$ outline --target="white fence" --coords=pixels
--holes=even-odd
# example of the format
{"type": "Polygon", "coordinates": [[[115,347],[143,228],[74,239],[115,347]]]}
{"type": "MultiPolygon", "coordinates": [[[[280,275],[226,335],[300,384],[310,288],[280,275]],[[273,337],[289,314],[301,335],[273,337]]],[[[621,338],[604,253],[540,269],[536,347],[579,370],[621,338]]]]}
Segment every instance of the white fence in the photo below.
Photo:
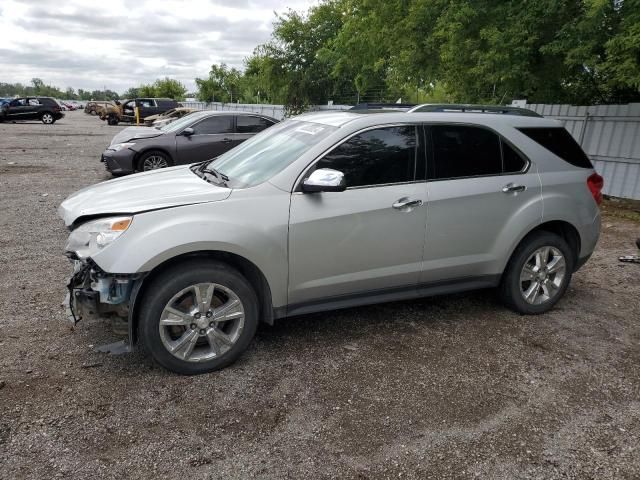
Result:
{"type": "Polygon", "coordinates": [[[605,178],[604,193],[621,198],[640,199],[640,102],[624,105],[610,105],[584,106],[529,104],[525,107],[546,117],[560,120],[579,143],[591,159],[596,169],[605,178]]]}
{"type": "MultiPolygon", "coordinates": [[[[227,103],[211,102],[213,103],[199,102],[180,102],[186,107],[201,110],[239,111],[257,113],[269,116],[278,120],[282,120],[285,116],[285,107],[282,105],[260,104],[247,104],[227,103]]],[[[316,105],[309,108],[310,111],[332,110],[345,110],[352,107],[348,105],[316,105]]]]}

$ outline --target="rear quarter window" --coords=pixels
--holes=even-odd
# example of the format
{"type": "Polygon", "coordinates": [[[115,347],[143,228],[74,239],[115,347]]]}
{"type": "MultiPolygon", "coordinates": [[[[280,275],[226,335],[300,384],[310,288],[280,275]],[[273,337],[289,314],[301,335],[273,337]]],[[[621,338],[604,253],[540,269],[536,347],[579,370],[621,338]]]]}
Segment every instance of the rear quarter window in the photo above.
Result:
{"type": "Polygon", "coordinates": [[[536,127],[530,127],[526,128],[519,128],[518,130],[542,146],[567,162],[576,167],[592,169],[593,167],[588,157],[574,139],[565,128],[561,127],[540,128],[536,127]]]}

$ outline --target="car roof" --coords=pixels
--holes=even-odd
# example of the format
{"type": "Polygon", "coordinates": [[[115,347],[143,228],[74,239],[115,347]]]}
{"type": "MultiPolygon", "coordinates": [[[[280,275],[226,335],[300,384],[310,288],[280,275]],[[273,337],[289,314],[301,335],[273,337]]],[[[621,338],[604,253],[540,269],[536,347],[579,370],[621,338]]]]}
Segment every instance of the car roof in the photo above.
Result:
{"type": "Polygon", "coordinates": [[[490,126],[494,125],[520,127],[534,126],[543,127],[556,127],[561,124],[556,120],[532,116],[509,115],[489,113],[436,112],[401,112],[361,110],[363,111],[347,110],[349,111],[326,111],[305,113],[294,118],[299,120],[339,127],[347,125],[364,128],[375,125],[394,123],[465,123],[490,126]]]}
{"type": "Polygon", "coordinates": [[[192,118],[197,117],[202,117],[222,115],[248,116],[257,116],[270,119],[275,120],[275,119],[267,115],[259,113],[254,112],[242,111],[231,111],[209,110],[198,110],[200,111],[195,111],[188,116],[192,118]]]}

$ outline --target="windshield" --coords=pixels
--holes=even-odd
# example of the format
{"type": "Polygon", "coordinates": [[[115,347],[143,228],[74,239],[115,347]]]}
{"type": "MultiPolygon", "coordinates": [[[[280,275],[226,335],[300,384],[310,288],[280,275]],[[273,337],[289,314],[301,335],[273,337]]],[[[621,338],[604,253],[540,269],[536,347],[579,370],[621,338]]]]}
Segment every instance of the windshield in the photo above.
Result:
{"type": "Polygon", "coordinates": [[[229,178],[233,185],[244,188],[259,184],[267,180],[292,163],[310,148],[325,138],[338,127],[295,120],[287,120],[268,129],[244,142],[237,147],[218,157],[211,165],[217,171],[229,178]]]}
{"type": "Polygon", "coordinates": [[[194,113],[186,115],[180,119],[161,127],[160,126],[160,130],[167,132],[172,132],[180,130],[183,128],[185,128],[195,121],[197,118],[205,116],[209,113],[207,112],[194,112],[194,113]]]}

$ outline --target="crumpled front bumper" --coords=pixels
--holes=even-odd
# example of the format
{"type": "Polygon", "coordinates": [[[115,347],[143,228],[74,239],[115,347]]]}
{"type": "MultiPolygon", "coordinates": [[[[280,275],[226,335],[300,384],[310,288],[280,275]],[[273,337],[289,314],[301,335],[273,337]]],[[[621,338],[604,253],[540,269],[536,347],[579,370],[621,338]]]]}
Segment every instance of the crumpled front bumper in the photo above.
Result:
{"type": "Polygon", "coordinates": [[[85,260],[72,259],[74,266],[73,273],[67,283],[67,292],[63,305],[65,306],[68,320],[74,326],[82,319],[104,318],[115,317],[124,322],[128,321],[129,315],[129,301],[134,285],[142,277],[138,275],[126,275],[110,274],[103,271],[89,259],[85,260]]]}

